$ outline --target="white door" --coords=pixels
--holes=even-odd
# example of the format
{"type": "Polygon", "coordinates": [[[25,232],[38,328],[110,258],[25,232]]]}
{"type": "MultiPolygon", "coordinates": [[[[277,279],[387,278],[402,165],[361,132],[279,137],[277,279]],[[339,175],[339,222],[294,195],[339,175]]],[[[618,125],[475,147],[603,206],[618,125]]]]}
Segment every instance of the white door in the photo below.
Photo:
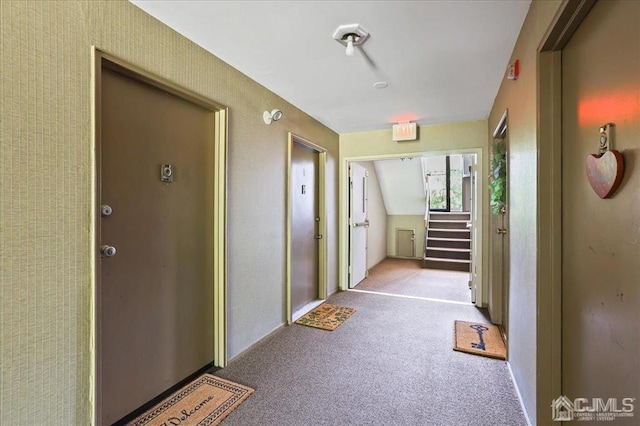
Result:
{"type": "Polygon", "coordinates": [[[367,229],[369,223],[367,217],[367,186],[368,174],[367,169],[360,165],[353,163],[350,166],[349,195],[349,238],[350,255],[349,264],[349,288],[353,288],[358,284],[366,277],[367,269],[367,229]]]}

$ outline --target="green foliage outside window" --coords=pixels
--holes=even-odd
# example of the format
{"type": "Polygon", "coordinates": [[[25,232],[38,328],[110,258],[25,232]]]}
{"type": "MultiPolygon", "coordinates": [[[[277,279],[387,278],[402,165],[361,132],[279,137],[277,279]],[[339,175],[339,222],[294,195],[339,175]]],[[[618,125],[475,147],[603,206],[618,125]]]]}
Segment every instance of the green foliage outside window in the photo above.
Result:
{"type": "Polygon", "coordinates": [[[506,173],[507,169],[506,158],[506,149],[505,144],[501,141],[494,141],[493,145],[491,161],[491,173],[489,176],[489,187],[491,195],[490,203],[493,214],[497,215],[503,213],[503,210],[506,206],[506,190],[507,178],[506,173]]]}

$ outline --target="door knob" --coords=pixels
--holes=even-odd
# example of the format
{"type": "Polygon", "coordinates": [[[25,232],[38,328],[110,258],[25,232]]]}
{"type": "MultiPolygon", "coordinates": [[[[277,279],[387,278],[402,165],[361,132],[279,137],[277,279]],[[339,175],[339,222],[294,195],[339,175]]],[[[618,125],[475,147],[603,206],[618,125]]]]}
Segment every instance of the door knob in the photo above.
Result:
{"type": "Polygon", "coordinates": [[[115,247],[108,245],[102,245],[100,249],[101,258],[102,257],[112,257],[116,255],[117,251],[115,247]]]}
{"type": "Polygon", "coordinates": [[[497,234],[506,234],[507,232],[508,231],[504,228],[497,228],[496,231],[497,234]]]}
{"type": "Polygon", "coordinates": [[[319,240],[323,238],[324,237],[320,234],[316,234],[318,235],[315,235],[315,239],[318,239],[319,240]]]}

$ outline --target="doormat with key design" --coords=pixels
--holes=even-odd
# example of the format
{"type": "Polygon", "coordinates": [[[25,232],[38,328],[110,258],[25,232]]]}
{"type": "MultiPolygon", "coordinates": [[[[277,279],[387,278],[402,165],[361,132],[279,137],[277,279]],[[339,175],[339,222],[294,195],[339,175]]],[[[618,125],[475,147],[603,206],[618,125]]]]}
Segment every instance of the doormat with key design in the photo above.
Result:
{"type": "Polygon", "coordinates": [[[332,331],[338,327],[347,319],[357,311],[353,308],[345,307],[324,303],[306,314],[297,320],[294,323],[322,329],[332,331]]]}
{"type": "Polygon", "coordinates": [[[212,426],[217,425],[255,391],[251,388],[208,374],[204,374],[165,399],[131,422],[127,426],[177,425],[184,426],[212,426]]]}
{"type": "Polygon", "coordinates": [[[506,358],[506,347],[502,338],[499,327],[495,325],[461,321],[456,320],[454,328],[454,350],[464,352],[505,360],[506,358]]]}

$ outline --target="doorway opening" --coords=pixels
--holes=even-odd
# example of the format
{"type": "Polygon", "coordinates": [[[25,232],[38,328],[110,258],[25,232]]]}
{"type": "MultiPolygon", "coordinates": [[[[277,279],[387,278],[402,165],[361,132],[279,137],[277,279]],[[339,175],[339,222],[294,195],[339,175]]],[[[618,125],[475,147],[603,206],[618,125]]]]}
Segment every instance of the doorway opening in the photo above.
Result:
{"type": "Polygon", "coordinates": [[[447,300],[468,304],[475,302],[474,295],[482,293],[482,215],[477,176],[480,171],[481,150],[456,152],[433,152],[369,158],[345,158],[341,186],[344,196],[341,203],[341,248],[344,254],[341,258],[341,289],[394,294],[438,300],[447,300]],[[461,269],[450,271],[428,264],[428,257],[442,257],[443,253],[453,258],[453,265],[462,265],[461,269]],[[434,214],[446,215],[448,217],[430,217],[434,214]],[[441,224],[444,229],[432,229],[441,224]],[[431,180],[438,181],[430,187],[431,180]]]}

